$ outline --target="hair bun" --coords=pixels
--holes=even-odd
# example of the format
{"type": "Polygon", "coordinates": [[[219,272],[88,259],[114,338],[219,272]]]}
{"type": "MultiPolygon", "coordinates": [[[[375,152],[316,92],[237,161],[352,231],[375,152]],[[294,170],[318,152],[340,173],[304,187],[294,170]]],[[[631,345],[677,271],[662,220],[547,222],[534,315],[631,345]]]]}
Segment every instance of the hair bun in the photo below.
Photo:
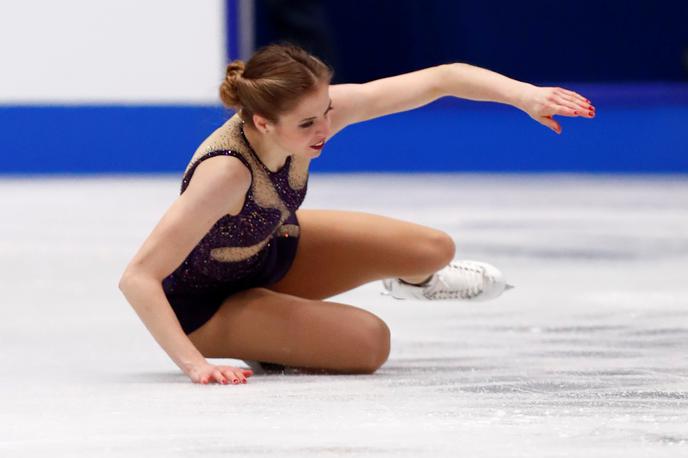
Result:
{"type": "Polygon", "coordinates": [[[244,71],[245,67],[245,63],[240,60],[235,60],[227,65],[226,72],[226,78],[229,79],[241,77],[244,71]]]}
{"type": "Polygon", "coordinates": [[[238,87],[239,81],[242,77],[245,67],[245,63],[240,60],[235,60],[227,65],[225,79],[221,85],[220,90],[220,97],[224,105],[231,108],[240,109],[242,105],[238,95],[238,87]]]}

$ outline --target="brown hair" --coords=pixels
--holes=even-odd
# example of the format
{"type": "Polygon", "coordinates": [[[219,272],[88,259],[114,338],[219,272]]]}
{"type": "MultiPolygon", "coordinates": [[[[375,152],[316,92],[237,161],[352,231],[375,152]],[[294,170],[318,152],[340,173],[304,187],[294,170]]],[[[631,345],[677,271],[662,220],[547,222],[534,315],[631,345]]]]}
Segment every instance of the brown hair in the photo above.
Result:
{"type": "Polygon", "coordinates": [[[313,91],[322,83],[329,84],[334,71],[319,59],[298,46],[287,44],[273,44],[261,48],[245,63],[239,59],[228,64],[225,78],[220,87],[220,97],[224,105],[237,111],[246,124],[253,126],[253,114],[258,114],[273,122],[277,122],[278,116],[293,109],[303,96],[313,91]]]}

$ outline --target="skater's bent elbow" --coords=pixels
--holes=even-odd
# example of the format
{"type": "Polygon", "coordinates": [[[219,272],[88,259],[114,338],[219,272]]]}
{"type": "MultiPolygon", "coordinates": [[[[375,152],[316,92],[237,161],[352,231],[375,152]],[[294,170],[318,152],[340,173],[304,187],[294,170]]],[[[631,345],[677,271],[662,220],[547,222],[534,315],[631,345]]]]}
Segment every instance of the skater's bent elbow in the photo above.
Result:
{"type": "Polygon", "coordinates": [[[125,291],[130,280],[130,276],[131,275],[126,272],[120,277],[120,279],[118,283],[118,289],[123,292],[125,291]]]}
{"type": "Polygon", "coordinates": [[[118,286],[119,290],[125,293],[130,290],[136,285],[146,281],[146,280],[154,278],[144,272],[142,272],[137,270],[127,269],[122,275],[119,281],[118,286]]]}

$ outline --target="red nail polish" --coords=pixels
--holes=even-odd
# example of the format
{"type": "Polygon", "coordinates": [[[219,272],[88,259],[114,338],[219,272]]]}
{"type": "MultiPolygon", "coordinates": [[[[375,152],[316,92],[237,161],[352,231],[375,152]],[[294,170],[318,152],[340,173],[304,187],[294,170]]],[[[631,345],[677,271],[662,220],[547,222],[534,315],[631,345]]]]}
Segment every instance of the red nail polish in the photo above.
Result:
{"type": "Polygon", "coordinates": [[[576,115],[579,113],[576,111],[574,111],[574,114],[576,115]]]}
{"type": "Polygon", "coordinates": [[[589,113],[590,116],[593,116],[593,112],[591,110],[589,113]]]}

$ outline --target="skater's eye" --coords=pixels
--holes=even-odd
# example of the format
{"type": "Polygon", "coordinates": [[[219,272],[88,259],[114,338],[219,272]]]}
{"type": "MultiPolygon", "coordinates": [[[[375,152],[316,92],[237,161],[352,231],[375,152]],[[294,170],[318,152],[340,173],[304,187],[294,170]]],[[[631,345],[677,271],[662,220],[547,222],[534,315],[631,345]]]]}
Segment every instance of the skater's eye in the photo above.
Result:
{"type": "MultiPolygon", "coordinates": [[[[314,122],[309,119],[315,119],[313,118],[308,118],[309,120],[299,125],[299,127],[306,129],[307,128],[312,126],[314,122]]],[[[331,100],[330,103],[328,107],[324,113],[324,115],[326,118],[329,112],[329,111],[333,109],[333,106],[331,100]]]]}

